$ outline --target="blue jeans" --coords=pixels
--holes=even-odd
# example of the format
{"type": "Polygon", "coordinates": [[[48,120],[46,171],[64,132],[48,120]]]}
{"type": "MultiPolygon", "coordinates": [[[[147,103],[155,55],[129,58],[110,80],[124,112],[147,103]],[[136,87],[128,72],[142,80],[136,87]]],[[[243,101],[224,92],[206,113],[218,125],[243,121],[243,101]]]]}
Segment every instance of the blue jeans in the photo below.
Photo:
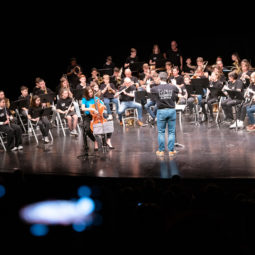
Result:
{"type": "Polygon", "coordinates": [[[144,105],[146,106],[144,106],[146,110],[151,116],[154,120],[155,119],[157,110],[156,102],[154,101],[149,100],[147,104],[144,105]],[[153,112],[150,107],[153,106],[155,105],[153,112]]]}
{"type": "Polygon", "coordinates": [[[253,125],[255,124],[254,114],[255,112],[255,104],[254,104],[252,105],[250,106],[252,107],[248,106],[247,105],[246,109],[249,121],[250,124],[253,125]]]}
{"type": "Polygon", "coordinates": [[[112,114],[110,107],[110,102],[114,103],[116,106],[116,113],[118,113],[119,106],[118,99],[116,98],[104,98],[104,103],[107,109],[107,114],[112,114]]]}
{"type": "Polygon", "coordinates": [[[176,110],[171,108],[172,109],[168,108],[164,109],[158,109],[157,112],[157,119],[158,135],[158,139],[159,151],[165,151],[165,134],[166,124],[168,124],[168,150],[170,151],[174,151],[175,136],[176,118],[176,110]]]}
{"type": "Polygon", "coordinates": [[[120,105],[118,115],[119,113],[119,120],[122,121],[122,115],[128,107],[129,108],[136,108],[138,111],[138,118],[141,122],[142,118],[142,105],[134,101],[122,101],[120,105]]]}

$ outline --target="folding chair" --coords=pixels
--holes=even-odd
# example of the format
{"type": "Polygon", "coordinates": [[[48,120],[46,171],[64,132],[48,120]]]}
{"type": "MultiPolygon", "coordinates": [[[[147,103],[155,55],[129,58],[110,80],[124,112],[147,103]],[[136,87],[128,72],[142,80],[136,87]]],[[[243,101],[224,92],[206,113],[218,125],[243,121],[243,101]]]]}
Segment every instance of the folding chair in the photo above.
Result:
{"type": "Polygon", "coordinates": [[[2,146],[5,152],[6,150],[7,152],[4,141],[4,137],[5,133],[0,131],[0,141],[2,146]]]}

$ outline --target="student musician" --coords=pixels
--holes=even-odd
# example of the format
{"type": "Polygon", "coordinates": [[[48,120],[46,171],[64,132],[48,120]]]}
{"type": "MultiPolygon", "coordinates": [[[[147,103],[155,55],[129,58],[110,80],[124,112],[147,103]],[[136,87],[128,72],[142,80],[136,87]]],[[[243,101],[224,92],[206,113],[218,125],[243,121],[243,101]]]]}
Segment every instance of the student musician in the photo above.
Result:
{"type": "MultiPolygon", "coordinates": [[[[227,97],[227,92],[228,90],[237,91],[241,92],[243,89],[243,84],[241,80],[237,78],[239,77],[238,76],[237,72],[233,71],[228,74],[229,80],[228,85],[226,85],[223,87],[223,91],[226,95],[227,97]]],[[[233,117],[232,106],[238,105],[243,101],[241,100],[232,100],[230,97],[223,101],[221,105],[225,115],[225,121],[228,122],[232,122],[234,118],[233,117]]]]}
{"type": "Polygon", "coordinates": [[[253,114],[255,111],[255,100],[254,102],[255,94],[255,72],[253,72],[250,77],[249,76],[251,82],[244,95],[244,98],[248,100],[247,101],[241,105],[240,109],[237,112],[237,122],[235,122],[229,127],[232,128],[244,128],[244,121],[246,116],[246,112],[248,115],[248,119],[250,124],[247,127],[247,131],[251,131],[250,128],[252,128],[255,123],[254,122],[254,118],[253,114]]]}
{"type": "Polygon", "coordinates": [[[121,94],[120,100],[119,113],[118,111],[120,123],[121,127],[123,125],[122,120],[122,115],[125,111],[128,108],[132,108],[137,109],[138,113],[138,119],[137,124],[140,126],[144,126],[143,122],[142,121],[142,106],[141,104],[134,101],[134,93],[136,89],[135,85],[134,84],[130,78],[126,77],[123,84],[120,88],[119,92],[115,94],[115,98],[116,97],[120,94],[121,94]]]}
{"type": "Polygon", "coordinates": [[[39,95],[39,92],[41,89],[39,82],[41,81],[41,78],[39,77],[38,76],[35,80],[35,87],[34,87],[32,92],[34,96],[35,95],[39,95]]]}
{"type": "Polygon", "coordinates": [[[246,93],[249,98],[250,96],[250,102],[248,106],[246,108],[247,113],[248,117],[248,122],[249,124],[246,129],[248,131],[255,131],[255,120],[254,116],[255,110],[255,72],[253,72],[250,77],[250,87],[249,85],[248,89],[251,90],[246,93]]]}
{"type": "Polygon", "coordinates": [[[187,58],[185,62],[186,62],[186,65],[184,65],[182,74],[188,74],[192,73],[190,74],[194,73],[194,72],[196,68],[197,67],[192,65],[192,61],[191,58],[187,58]]]}
{"type": "Polygon", "coordinates": [[[179,89],[179,95],[178,104],[183,105],[187,104],[188,94],[186,87],[187,85],[188,87],[191,83],[190,77],[189,75],[185,75],[183,80],[184,84],[184,86],[178,87],[179,89]]]}
{"type": "Polygon", "coordinates": [[[79,81],[80,79],[80,83],[77,85],[76,89],[85,89],[88,85],[89,87],[89,83],[86,82],[86,76],[83,74],[81,75],[79,81]]]}
{"type": "Polygon", "coordinates": [[[250,64],[248,60],[247,59],[243,59],[241,62],[241,71],[238,76],[239,79],[243,82],[244,88],[247,88],[249,86],[250,80],[250,76],[252,72],[252,71],[248,70],[250,69],[250,64]]]}
{"type": "Polygon", "coordinates": [[[164,59],[163,55],[160,51],[160,49],[158,45],[156,44],[152,46],[154,47],[153,48],[152,53],[149,58],[149,63],[150,65],[155,67],[156,68],[162,68],[160,67],[164,66],[164,59]]]}
{"type": "Polygon", "coordinates": [[[139,78],[139,83],[141,88],[146,89],[146,84],[147,80],[151,78],[150,73],[150,68],[148,64],[146,63],[144,63],[143,66],[143,71],[144,72],[140,73],[139,78]]]}
{"type": "Polygon", "coordinates": [[[165,64],[166,74],[167,72],[168,83],[170,79],[170,78],[173,74],[172,73],[172,63],[169,61],[168,60],[165,64]]]}
{"type": "Polygon", "coordinates": [[[123,78],[122,75],[123,75],[122,73],[122,69],[120,70],[119,68],[115,67],[113,70],[113,74],[110,79],[110,83],[113,83],[116,89],[118,90],[121,84],[122,78],[123,78]]]}
{"type": "MultiPolygon", "coordinates": [[[[45,94],[53,94],[52,90],[47,87],[46,88],[46,84],[44,80],[42,79],[38,80],[38,81],[40,88],[40,89],[37,94],[39,96],[45,94]]],[[[42,103],[42,106],[45,107],[50,107],[50,106],[52,102],[48,102],[46,103],[42,103]]]]}
{"type": "Polygon", "coordinates": [[[183,76],[179,75],[179,70],[178,66],[174,66],[172,70],[172,74],[173,74],[170,78],[170,83],[174,85],[176,85],[181,88],[182,87],[184,87],[184,81],[183,76]]]}
{"type": "Polygon", "coordinates": [[[93,92],[96,96],[102,100],[103,100],[103,96],[102,91],[101,91],[97,82],[91,82],[90,87],[92,88],[93,92]]]}
{"type": "Polygon", "coordinates": [[[48,137],[50,125],[48,118],[46,116],[42,116],[43,110],[42,103],[41,105],[41,100],[39,96],[35,95],[36,96],[33,96],[31,104],[28,111],[28,119],[32,121],[32,123],[37,124],[38,124],[39,127],[43,137],[43,141],[46,143],[49,143],[49,139],[48,137]]]}
{"type": "MultiPolygon", "coordinates": [[[[97,151],[98,151],[98,143],[95,138],[91,129],[90,128],[90,123],[92,119],[92,114],[91,116],[90,112],[98,113],[96,109],[97,108],[93,108],[92,105],[95,105],[95,100],[101,104],[102,105],[104,105],[102,101],[96,96],[94,101],[94,93],[91,87],[86,87],[84,90],[84,96],[82,100],[82,110],[84,113],[85,114],[83,126],[86,134],[94,143],[94,150],[97,151]]],[[[111,139],[112,133],[107,133],[107,140],[106,142],[109,149],[114,149],[113,145],[112,147],[111,139]]],[[[85,146],[87,147],[87,143],[85,146]]]]}
{"type": "Polygon", "coordinates": [[[79,83],[79,77],[82,73],[82,71],[81,66],[77,64],[77,62],[76,58],[71,58],[70,63],[70,64],[67,68],[67,74],[68,80],[71,85],[71,86],[74,90],[79,83]]]}
{"type": "Polygon", "coordinates": [[[137,50],[135,48],[131,48],[130,56],[126,58],[124,66],[124,68],[130,68],[133,72],[132,68],[132,64],[134,64],[134,63],[139,61],[139,59],[137,55],[137,50]]]}
{"type": "Polygon", "coordinates": [[[196,61],[197,65],[197,67],[195,71],[195,73],[193,77],[194,78],[208,78],[209,75],[207,71],[206,73],[206,65],[202,57],[198,57],[196,61]],[[200,75],[202,77],[199,77],[199,73],[200,75]]]}
{"type": "Polygon", "coordinates": [[[92,77],[88,78],[88,83],[91,84],[93,82],[97,82],[99,85],[101,81],[99,75],[99,74],[97,70],[97,68],[92,68],[91,72],[91,76],[92,77]]]}
{"type": "Polygon", "coordinates": [[[18,98],[18,100],[26,100],[26,104],[24,104],[24,106],[20,109],[18,110],[20,110],[20,114],[23,116],[27,116],[28,110],[30,105],[31,97],[28,93],[28,88],[25,86],[21,86],[20,91],[21,89],[21,94],[18,98]]]}
{"type": "Polygon", "coordinates": [[[9,99],[5,97],[5,94],[3,90],[0,90],[0,99],[4,99],[5,100],[5,104],[6,108],[8,108],[9,110],[10,104],[10,100],[9,99]]]}
{"type": "MultiPolygon", "coordinates": [[[[226,81],[226,77],[223,72],[223,70],[221,66],[221,63],[220,65],[216,64],[217,65],[213,65],[212,68],[212,73],[214,73],[218,75],[219,76],[219,80],[223,83],[227,82],[226,81]]],[[[220,61],[216,62],[218,63],[222,62],[220,61]]],[[[209,82],[210,80],[210,75],[209,77],[209,82]]]]}
{"type": "Polygon", "coordinates": [[[109,70],[105,70],[104,73],[104,74],[108,74],[110,77],[113,73],[113,70],[115,66],[115,65],[112,61],[112,57],[110,56],[109,55],[106,59],[106,61],[104,65],[103,64],[103,69],[107,69],[109,70]]]}
{"type": "Polygon", "coordinates": [[[236,52],[234,53],[233,53],[231,57],[233,62],[234,69],[233,70],[239,75],[241,72],[241,60],[238,53],[236,52]]]}
{"type": "Polygon", "coordinates": [[[218,102],[218,98],[217,95],[215,96],[212,95],[212,93],[210,93],[210,88],[215,88],[219,90],[220,90],[223,88],[223,84],[220,80],[220,74],[217,72],[213,72],[210,77],[209,88],[207,91],[207,94],[205,99],[202,99],[201,103],[202,111],[205,117],[204,120],[205,121],[209,120],[208,119],[207,112],[205,108],[205,104],[207,104],[210,112],[210,121],[212,121],[214,120],[213,111],[213,103],[218,102]]]}
{"type": "Polygon", "coordinates": [[[70,90],[63,88],[60,92],[60,98],[57,103],[56,110],[60,113],[61,117],[66,119],[67,120],[70,133],[72,135],[78,136],[78,133],[76,129],[77,127],[78,117],[74,109],[73,100],[71,93],[70,95],[70,90]]]}
{"type": "Polygon", "coordinates": [[[108,75],[104,75],[103,78],[103,82],[100,86],[100,89],[103,95],[103,100],[105,105],[107,109],[107,112],[108,116],[107,120],[113,120],[112,113],[110,106],[110,102],[114,103],[116,107],[116,111],[118,114],[118,99],[113,97],[116,92],[116,89],[113,83],[110,83],[110,76],[108,75]]]}
{"type": "Polygon", "coordinates": [[[7,142],[6,149],[12,151],[21,150],[23,149],[22,142],[22,132],[21,128],[17,125],[13,123],[11,123],[12,117],[10,114],[9,110],[6,106],[5,99],[3,98],[1,99],[0,100],[0,131],[6,133],[7,135],[7,142]]]}

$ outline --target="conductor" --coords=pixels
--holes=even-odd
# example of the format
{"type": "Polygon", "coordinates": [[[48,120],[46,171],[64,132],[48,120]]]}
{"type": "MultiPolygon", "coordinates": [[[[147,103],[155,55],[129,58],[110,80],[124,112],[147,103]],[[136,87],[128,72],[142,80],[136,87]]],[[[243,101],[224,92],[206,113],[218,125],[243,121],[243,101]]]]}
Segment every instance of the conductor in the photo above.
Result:
{"type": "Polygon", "coordinates": [[[173,156],[177,153],[174,149],[175,138],[176,118],[175,102],[178,96],[179,90],[175,85],[169,84],[167,82],[167,73],[161,72],[159,75],[160,81],[160,85],[156,86],[151,89],[151,94],[155,95],[155,99],[157,104],[157,117],[158,139],[158,144],[159,148],[155,155],[163,157],[165,153],[165,132],[166,126],[168,123],[168,146],[169,156],[173,156]]]}

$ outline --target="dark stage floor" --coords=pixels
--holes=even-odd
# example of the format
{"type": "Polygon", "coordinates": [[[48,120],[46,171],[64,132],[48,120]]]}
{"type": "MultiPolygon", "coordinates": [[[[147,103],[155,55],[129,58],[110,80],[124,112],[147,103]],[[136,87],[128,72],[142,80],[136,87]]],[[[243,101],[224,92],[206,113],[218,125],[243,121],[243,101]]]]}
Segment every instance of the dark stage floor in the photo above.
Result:
{"type": "MultiPolygon", "coordinates": [[[[134,178],[141,177],[170,178],[177,173],[183,178],[255,178],[255,159],[254,155],[255,141],[255,132],[251,133],[243,130],[237,132],[226,127],[222,126],[209,128],[211,124],[206,123],[199,126],[190,123],[189,116],[183,116],[183,129],[181,130],[177,122],[177,142],[185,145],[185,149],[180,149],[177,155],[171,160],[166,153],[165,158],[158,158],[155,154],[157,147],[157,137],[156,128],[150,127],[128,127],[124,133],[122,129],[116,122],[112,142],[116,149],[104,154],[100,152],[96,152],[95,157],[92,157],[88,160],[77,159],[77,156],[83,153],[83,145],[82,134],[77,138],[68,136],[63,137],[62,133],[55,128],[53,129],[54,143],[45,145],[41,143],[37,146],[33,138],[28,139],[24,136],[24,150],[16,152],[5,152],[1,150],[0,157],[0,172],[5,173],[10,173],[18,169],[28,174],[80,175],[86,176],[107,177],[126,177],[134,178]]],[[[91,149],[90,153],[94,155],[92,143],[90,145],[91,149]]]]}

